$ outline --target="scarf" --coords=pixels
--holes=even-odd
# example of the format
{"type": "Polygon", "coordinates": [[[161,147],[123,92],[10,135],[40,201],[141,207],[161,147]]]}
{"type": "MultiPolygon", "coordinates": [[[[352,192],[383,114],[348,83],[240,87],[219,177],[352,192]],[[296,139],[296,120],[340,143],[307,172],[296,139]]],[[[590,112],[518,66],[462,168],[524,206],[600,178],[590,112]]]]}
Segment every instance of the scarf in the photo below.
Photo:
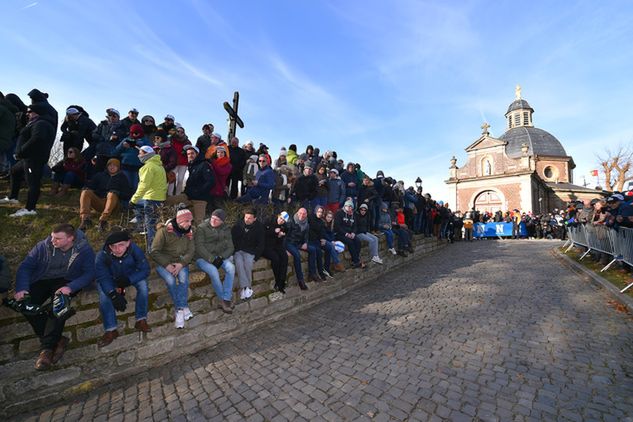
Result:
{"type": "Polygon", "coordinates": [[[308,229],[308,220],[307,218],[301,222],[298,217],[296,213],[293,217],[294,222],[299,226],[302,232],[308,229]]]}
{"type": "Polygon", "coordinates": [[[186,230],[178,225],[176,219],[170,219],[166,224],[167,232],[175,234],[178,237],[186,236],[189,240],[193,240],[193,234],[192,227],[190,227],[186,230]]]}

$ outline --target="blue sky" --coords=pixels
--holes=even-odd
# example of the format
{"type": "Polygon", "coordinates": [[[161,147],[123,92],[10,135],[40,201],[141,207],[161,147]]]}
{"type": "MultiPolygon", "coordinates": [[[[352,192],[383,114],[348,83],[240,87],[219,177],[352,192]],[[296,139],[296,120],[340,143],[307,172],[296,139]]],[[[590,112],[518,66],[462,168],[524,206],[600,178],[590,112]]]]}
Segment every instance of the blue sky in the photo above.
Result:
{"type": "Polygon", "coordinates": [[[633,1],[514,2],[510,1],[313,1],[115,1],[101,2],[5,0],[0,3],[3,21],[0,31],[2,93],[16,92],[26,103],[30,89],[37,88],[50,94],[50,102],[61,112],[70,104],[82,104],[96,121],[103,118],[106,107],[115,107],[125,114],[132,106],[160,121],[165,114],[173,114],[195,140],[203,123],[212,122],[224,137],[228,128],[222,102],[231,101],[234,90],[240,90],[240,114],[247,127],[237,131],[241,141],[266,142],[275,158],[280,148],[295,142],[300,150],[311,144],[325,150],[336,150],[345,161],[357,161],[372,177],[378,169],[410,184],[420,175],[426,191],[441,199],[446,192],[445,184],[451,155],[463,165],[466,155],[463,149],[480,136],[482,121],[490,122],[492,136],[500,136],[506,128],[503,115],[513,99],[516,83],[535,111],[534,124],[557,137],[577,164],[574,181],[579,185],[596,165],[595,155],[610,145],[631,145],[633,133],[629,108],[632,89],[633,1]]]}

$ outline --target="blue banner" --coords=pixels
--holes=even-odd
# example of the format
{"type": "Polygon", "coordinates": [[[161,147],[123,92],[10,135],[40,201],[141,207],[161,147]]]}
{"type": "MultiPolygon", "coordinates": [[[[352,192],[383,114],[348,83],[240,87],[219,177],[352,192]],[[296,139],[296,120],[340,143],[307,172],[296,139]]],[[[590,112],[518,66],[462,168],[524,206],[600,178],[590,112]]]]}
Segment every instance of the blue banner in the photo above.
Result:
{"type": "MultiPolygon", "coordinates": [[[[477,238],[486,237],[511,237],[513,224],[509,223],[501,222],[497,223],[492,222],[492,223],[474,223],[473,237],[477,238]]],[[[519,227],[519,232],[521,236],[527,236],[527,232],[524,223],[522,222],[519,227]]]]}

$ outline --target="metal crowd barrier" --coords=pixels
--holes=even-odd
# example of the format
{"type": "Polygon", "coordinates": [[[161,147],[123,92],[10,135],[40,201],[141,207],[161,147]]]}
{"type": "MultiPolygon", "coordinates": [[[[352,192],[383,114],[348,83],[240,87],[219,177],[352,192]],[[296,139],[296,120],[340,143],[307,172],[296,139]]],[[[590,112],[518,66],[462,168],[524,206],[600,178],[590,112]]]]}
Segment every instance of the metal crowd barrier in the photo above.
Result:
{"type": "MultiPolygon", "coordinates": [[[[622,261],[633,267],[633,229],[620,227],[617,231],[604,226],[580,225],[568,227],[568,240],[564,246],[569,245],[565,251],[565,253],[575,246],[579,246],[587,248],[587,249],[578,260],[581,260],[592,251],[601,252],[611,256],[613,258],[605,267],[601,269],[601,272],[608,270],[616,261],[622,261]]],[[[619,292],[623,293],[633,285],[633,281],[619,292]]]]}

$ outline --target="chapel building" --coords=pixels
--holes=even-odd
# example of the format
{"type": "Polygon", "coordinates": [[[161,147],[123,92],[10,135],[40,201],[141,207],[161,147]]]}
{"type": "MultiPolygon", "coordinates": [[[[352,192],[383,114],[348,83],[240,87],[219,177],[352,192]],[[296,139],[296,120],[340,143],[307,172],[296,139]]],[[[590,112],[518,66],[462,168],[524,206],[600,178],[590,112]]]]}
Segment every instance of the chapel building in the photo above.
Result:
{"type": "Polygon", "coordinates": [[[516,98],[509,106],[505,114],[506,130],[498,139],[490,135],[488,123],[483,123],[481,136],[465,149],[467,153],[467,161],[464,166],[458,167],[456,157],[452,158],[447,182],[449,190],[449,201],[452,209],[464,212],[473,209],[483,212],[507,211],[517,209],[524,212],[530,211],[536,214],[548,213],[556,209],[564,209],[570,201],[588,199],[600,196],[601,192],[573,184],[573,171],[575,165],[572,157],[568,155],[559,140],[547,131],[534,126],[533,119],[534,110],[526,100],[521,97],[521,89],[517,85],[516,98]]]}

